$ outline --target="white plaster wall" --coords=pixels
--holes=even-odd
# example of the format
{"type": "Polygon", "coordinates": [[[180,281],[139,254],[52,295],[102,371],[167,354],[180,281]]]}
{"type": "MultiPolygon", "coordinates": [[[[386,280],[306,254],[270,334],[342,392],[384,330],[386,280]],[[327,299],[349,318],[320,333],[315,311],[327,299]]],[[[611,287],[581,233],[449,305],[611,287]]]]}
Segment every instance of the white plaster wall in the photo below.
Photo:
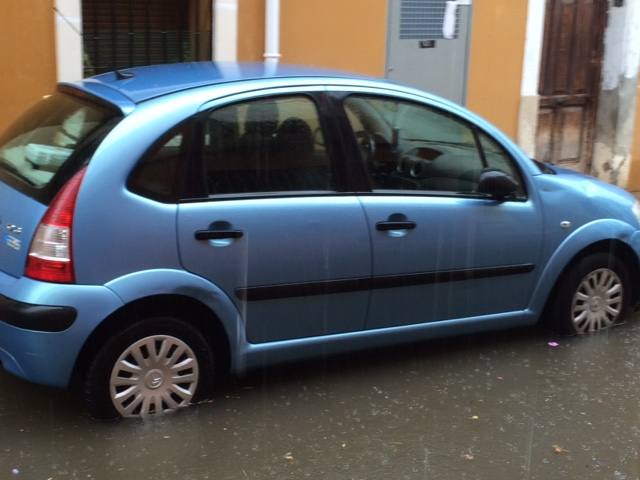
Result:
{"type": "Polygon", "coordinates": [[[55,30],[56,52],[57,76],[58,81],[73,81],[81,79],[83,74],[82,22],[81,9],[81,0],[55,0],[55,30]]]}
{"type": "Polygon", "coordinates": [[[537,96],[538,92],[544,34],[544,28],[546,5],[546,0],[529,0],[526,37],[523,70],[523,77],[521,93],[524,96],[537,96]]]}
{"type": "Polygon", "coordinates": [[[603,90],[612,90],[618,88],[622,76],[629,79],[637,76],[640,63],[640,0],[626,0],[626,5],[622,7],[611,7],[609,13],[609,24],[605,34],[605,53],[603,61],[603,90]]]}
{"type": "Polygon", "coordinates": [[[531,157],[535,157],[539,104],[538,89],[543,47],[546,0],[528,0],[528,11],[521,92],[522,97],[520,107],[518,125],[518,142],[521,148],[531,157]]]}
{"type": "Polygon", "coordinates": [[[631,153],[637,91],[637,79],[640,62],[640,0],[625,0],[624,7],[615,7],[610,4],[608,23],[604,41],[605,45],[602,73],[602,80],[592,168],[592,175],[622,187],[627,187],[632,158],[631,153]]]}
{"type": "Polygon", "coordinates": [[[237,61],[238,11],[238,0],[214,0],[213,8],[214,16],[213,24],[213,44],[214,60],[219,61],[237,61]]]}

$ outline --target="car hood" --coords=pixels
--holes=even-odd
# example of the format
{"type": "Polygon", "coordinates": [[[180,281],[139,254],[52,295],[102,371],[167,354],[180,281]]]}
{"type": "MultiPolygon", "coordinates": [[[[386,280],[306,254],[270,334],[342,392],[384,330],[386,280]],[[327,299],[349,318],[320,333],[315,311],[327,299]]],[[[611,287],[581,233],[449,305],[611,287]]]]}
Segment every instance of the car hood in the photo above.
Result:
{"type": "Polygon", "coordinates": [[[608,218],[623,221],[637,228],[640,227],[632,209],[636,199],[633,195],[619,187],[607,183],[591,176],[553,165],[552,167],[556,174],[543,174],[535,177],[538,185],[540,194],[545,198],[545,202],[550,208],[564,211],[568,209],[572,211],[573,215],[581,218],[583,223],[599,219],[608,218]]]}
{"type": "Polygon", "coordinates": [[[615,185],[608,183],[589,175],[562,167],[558,167],[554,165],[553,168],[556,172],[557,176],[570,182],[577,182],[585,189],[585,193],[590,196],[595,196],[614,197],[610,200],[633,204],[636,200],[634,196],[625,190],[615,185]]]}

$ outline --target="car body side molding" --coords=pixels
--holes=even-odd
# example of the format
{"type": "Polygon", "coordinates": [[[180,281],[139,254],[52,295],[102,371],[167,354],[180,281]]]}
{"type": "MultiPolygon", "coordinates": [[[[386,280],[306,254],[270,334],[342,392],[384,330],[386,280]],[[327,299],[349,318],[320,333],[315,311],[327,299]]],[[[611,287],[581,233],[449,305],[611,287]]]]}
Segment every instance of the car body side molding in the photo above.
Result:
{"type": "Polygon", "coordinates": [[[535,266],[531,264],[522,264],[520,265],[512,265],[428,272],[418,272],[409,274],[393,275],[324,281],[256,286],[236,289],[235,294],[238,299],[244,301],[255,301],[350,292],[373,289],[380,289],[460,281],[528,273],[534,270],[535,266]]]}

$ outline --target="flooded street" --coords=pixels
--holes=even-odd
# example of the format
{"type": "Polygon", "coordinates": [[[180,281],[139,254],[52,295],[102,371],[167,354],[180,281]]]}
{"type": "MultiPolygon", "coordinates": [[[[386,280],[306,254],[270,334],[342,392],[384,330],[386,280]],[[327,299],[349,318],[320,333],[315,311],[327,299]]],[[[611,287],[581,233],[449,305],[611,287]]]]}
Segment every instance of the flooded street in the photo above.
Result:
{"type": "Polygon", "coordinates": [[[0,372],[0,479],[217,479],[498,479],[639,479],[638,451],[640,444],[640,321],[636,320],[594,337],[558,338],[538,328],[471,336],[374,351],[254,372],[242,379],[228,381],[219,388],[216,400],[163,418],[108,423],[91,420],[80,410],[80,402],[70,394],[28,384],[0,372]]]}

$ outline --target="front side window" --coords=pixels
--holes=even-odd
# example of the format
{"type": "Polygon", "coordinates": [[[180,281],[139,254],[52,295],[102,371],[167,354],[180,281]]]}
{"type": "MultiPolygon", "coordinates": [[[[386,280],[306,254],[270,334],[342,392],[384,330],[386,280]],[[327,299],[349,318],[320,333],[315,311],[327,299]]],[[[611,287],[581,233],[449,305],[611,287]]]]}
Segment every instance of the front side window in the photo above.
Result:
{"type": "Polygon", "coordinates": [[[222,195],[287,192],[326,192],[335,190],[333,169],[325,146],[324,135],[315,103],[307,96],[289,96],[254,100],[226,106],[212,111],[204,118],[203,159],[205,186],[208,195],[222,195]]]}
{"type": "Polygon", "coordinates": [[[472,194],[477,192],[480,175],[486,169],[497,168],[512,176],[518,182],[517,170],[508,156],[495,142],[463,121],[448,113],[421,105],[389,98],[353,95],[345,100],[345,110],[367,169],[373,190],[402,190],[472,194]]]}
{"type": "Polygon", "coordinates": [[[522,180],[519,172],[509,154],[494,140],[482,132],[479,132],[479,139],[488,167],[490,168],[499,170],[509,175],[521,185],[522,185],[522,180]]]}

